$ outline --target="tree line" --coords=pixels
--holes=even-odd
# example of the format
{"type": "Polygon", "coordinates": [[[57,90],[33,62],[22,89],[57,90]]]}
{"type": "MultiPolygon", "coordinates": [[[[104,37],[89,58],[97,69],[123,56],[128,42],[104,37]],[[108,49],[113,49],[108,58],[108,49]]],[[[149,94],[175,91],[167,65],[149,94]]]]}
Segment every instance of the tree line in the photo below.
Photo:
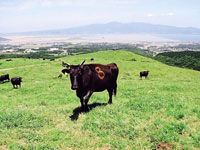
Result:
{"type": "Polygon", "coordinates": [[[192,51],[183,51],[181,52],[171,52],[161,53],[155,56],[154,58],[157,60],[169,65],[181,67],[186,68],[188,68],[200,71],[200,52],[194,51],[196,52],[192,51]]]}
{"type": "Polygon", "coordinates": [[[59,56],[51,55],[49,53],[42,51],[34,53],[20,54],[2,54],[0,55],[0,59],[15,58],[27,58],[38,59],[42,58],[47,59],[54,59],[62,57],[63,56],[59,56]]]}

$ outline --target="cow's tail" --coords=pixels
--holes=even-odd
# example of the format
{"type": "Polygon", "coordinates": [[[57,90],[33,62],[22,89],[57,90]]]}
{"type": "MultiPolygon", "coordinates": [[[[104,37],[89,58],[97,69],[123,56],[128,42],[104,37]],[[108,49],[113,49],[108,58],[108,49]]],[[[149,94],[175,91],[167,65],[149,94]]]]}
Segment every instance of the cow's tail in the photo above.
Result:
{"type": "Polygon", "coordinates": [[[112,69],[112,72],[114,76],[113,75],[113,79],[115,83],[113,90],[113,95],[116,96],[117,92],[117,79],[119,71],[119,70],[116,64],[114,63],[113,62],[114,66],[112,69]]]}

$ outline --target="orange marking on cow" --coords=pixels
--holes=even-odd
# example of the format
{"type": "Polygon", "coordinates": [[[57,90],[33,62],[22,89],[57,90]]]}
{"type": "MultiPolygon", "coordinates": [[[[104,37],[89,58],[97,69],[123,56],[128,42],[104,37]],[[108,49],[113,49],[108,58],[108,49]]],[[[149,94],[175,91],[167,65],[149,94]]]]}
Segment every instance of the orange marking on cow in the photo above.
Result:
{"type": "Polygon", "coordinates": [[[98,74],[99,79],[102,79],[100,80],[104,79],[105,75],[105,73],[100,69],[101,68],[97,66],[96,68],[95,66],[95,70],[98,74]]]}

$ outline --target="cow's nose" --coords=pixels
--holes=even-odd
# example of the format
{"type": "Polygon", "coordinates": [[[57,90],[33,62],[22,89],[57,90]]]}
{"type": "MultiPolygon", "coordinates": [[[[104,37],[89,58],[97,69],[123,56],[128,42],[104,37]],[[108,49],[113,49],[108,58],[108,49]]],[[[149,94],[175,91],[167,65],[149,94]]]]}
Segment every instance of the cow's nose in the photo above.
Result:
{"type": "Polygon", "coordinates": [[[73,90],[77,90],[78,89],[78,85],[74,85],[70,88],[73,90]]]}

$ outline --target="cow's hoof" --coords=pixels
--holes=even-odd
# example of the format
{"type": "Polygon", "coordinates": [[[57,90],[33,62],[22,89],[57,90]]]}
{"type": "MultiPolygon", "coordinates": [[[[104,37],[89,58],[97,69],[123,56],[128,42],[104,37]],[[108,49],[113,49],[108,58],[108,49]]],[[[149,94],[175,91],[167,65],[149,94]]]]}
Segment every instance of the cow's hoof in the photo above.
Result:
{"type": "Polygon", "coordinates": [[[81,107],[81,111],[84,112],[88,112],[89,111],[89,107],[87,106],[83,106],[85,107],[81,107]]]}
{"type": "Polygon", "coordinates": [[[83,105],[81,108],[81,111],[84,111],[85,109],[85,107],[83,105]]]}
{"type": "Polygon", "coordinates": [[[108,104],[112,104],[112,101],[109,101],[108,104]]]}
{"type": "Polygon", "coordinates": [[[89,108],[88,107],[84,107],[83,112],[89,112],[89,108]]]}

